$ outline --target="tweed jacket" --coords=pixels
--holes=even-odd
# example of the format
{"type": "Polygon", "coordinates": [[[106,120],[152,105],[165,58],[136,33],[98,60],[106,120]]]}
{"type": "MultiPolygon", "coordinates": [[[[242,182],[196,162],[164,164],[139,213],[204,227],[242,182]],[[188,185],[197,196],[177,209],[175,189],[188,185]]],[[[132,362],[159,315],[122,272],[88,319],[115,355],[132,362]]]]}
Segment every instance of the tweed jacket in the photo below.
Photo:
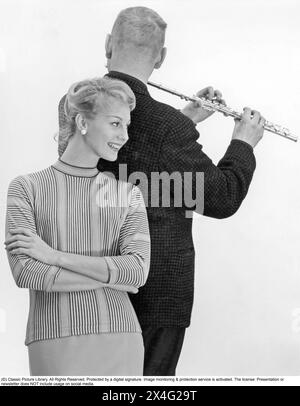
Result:
{"type": "MultiPolygon", "coordinates": [[[[151,263],[147,282],[137,293],[129,295],[142,326],[165,327],[187,327],[190,323],[194,292],[194,269],[195,253],[192,235],[192,216],[187,214],[194,210],[203,215],[220,219],[229,217],[237,211],[246,195],[256,166],[256,162],[252,147],[247,143],[237,140],[232,140],[225,154],[216,166],[203,151],[202,145],[197,142],[199,134],[192,121],[175,108],[155,100],[151,97],[145,84],[136,78],[120,72],[110,71],[107,76],[125,81],[132,89],[136,97],[136,108],[131,114],[131,124],[129,128],[129,139],[119,152],[117,161],[110,162],[100,158],[98,165],[99,170],[112,172],[118,180],[120,173],[120,167],[126,165],[128,179],[135,172],[146,174],[148,181],[148,185],[141,187],[142,182],[137,179],[133,182],[141,188],[147,209],[151,241],[151,263]],[[184,180],[184,173],[191,173],[190,181],[182,184],[182,195],[186,192],[195,197],[200,181],[202,189],[203,205],[187,205],[182,197],[182,204],[175,203],[175,186],[170,181],[170,204],[166,205],[162,200],[163,189],[151,190],[154,181],[150,175],[164,173],[170,174],[179,173],[184,180]],[[195,176],[198,172],[204,174],[202,179],[195,176]],[[155,205],[151,199],[151,193],[155,195],[155,205]]],[[[59,118],[60,130],[65,124],[64,107],[64,96],[59,103],[59,118]]]]}

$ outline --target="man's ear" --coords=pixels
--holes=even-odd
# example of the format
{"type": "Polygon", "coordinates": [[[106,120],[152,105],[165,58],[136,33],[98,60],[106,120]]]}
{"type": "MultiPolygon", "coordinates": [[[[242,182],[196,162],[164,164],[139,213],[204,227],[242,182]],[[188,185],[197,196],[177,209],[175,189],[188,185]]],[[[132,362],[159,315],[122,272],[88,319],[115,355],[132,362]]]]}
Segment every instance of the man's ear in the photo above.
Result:
{"type": "Polygon", "coordinates": [[[107,34],[105,42],[105,54],[107,59],[111,59],[112,55],[112,38],[111,34],[107,34]]]}
{"type": "Polygon", "coordinates": [[[165,47],[163,47],[160,53],[160,57],[159,61],[156,62],[154,66],[154,69],[159,69],[163,63],[166,57],[167,53],[167,48],[165,47]]]}

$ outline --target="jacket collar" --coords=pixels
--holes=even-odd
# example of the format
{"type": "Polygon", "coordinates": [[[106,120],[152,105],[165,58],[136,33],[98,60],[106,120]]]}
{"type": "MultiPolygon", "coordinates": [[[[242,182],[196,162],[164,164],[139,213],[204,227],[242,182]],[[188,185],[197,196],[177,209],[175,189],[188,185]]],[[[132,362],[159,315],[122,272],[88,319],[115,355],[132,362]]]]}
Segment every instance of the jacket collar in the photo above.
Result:
{"type": "Polygon", "coordinates": [[[135,93],[143,94],[145,95],[149,95],[149,93],[147,87],[143,82],[136,78],[122,72],[114,71],[110,71],[109,73],[104,76],[106,76],[117,79],[121,80],[127,83],[133,91],[135,93]]]}

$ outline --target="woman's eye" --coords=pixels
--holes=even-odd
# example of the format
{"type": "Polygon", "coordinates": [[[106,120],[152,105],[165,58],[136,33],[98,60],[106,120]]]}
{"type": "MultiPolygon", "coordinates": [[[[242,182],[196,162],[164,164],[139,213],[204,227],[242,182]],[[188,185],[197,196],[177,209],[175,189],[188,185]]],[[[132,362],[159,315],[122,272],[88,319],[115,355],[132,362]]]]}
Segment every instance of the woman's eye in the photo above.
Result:
{"type": "Polygon", "coordinates": [[[113,122],[112,125],[115,125],[113,126],[118,127],[120,124],[120,122],[113,122]]]}

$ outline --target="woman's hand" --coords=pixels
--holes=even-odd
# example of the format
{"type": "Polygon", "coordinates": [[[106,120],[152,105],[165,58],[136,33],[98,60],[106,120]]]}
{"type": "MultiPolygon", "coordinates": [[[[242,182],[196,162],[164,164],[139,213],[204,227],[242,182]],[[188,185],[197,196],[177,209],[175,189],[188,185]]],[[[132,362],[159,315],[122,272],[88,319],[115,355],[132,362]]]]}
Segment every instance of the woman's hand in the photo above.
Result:
{"type": "MultiPolygon", "coordinates": [[[[204,120],[212,115],[215,112],[206,110],[202,107],[201,101],[194,101],[196,102],[191,102],[187,104],[185,108],[180,111],[192,120],[196,124],[204,120]]],[[[226,106],[225,100],[222,97],[222,93],[218,90],[214,90],[213,87],[209,86],[197,92],[196,96],[202,98],[212,101],[214,100],[223,105],[226,106]]]]}
{"type": "Polygon", "coordinates": [[[11,229],[8,237],[4,243],[7,246],[4,248],[12,254],[23,254],[33,258],[44,263],[51,265],[56,265],[57,251],[52,248],[43,241],[40,237],[29,230],[25,228],[18,228],[14,229],[11,229]]]}

